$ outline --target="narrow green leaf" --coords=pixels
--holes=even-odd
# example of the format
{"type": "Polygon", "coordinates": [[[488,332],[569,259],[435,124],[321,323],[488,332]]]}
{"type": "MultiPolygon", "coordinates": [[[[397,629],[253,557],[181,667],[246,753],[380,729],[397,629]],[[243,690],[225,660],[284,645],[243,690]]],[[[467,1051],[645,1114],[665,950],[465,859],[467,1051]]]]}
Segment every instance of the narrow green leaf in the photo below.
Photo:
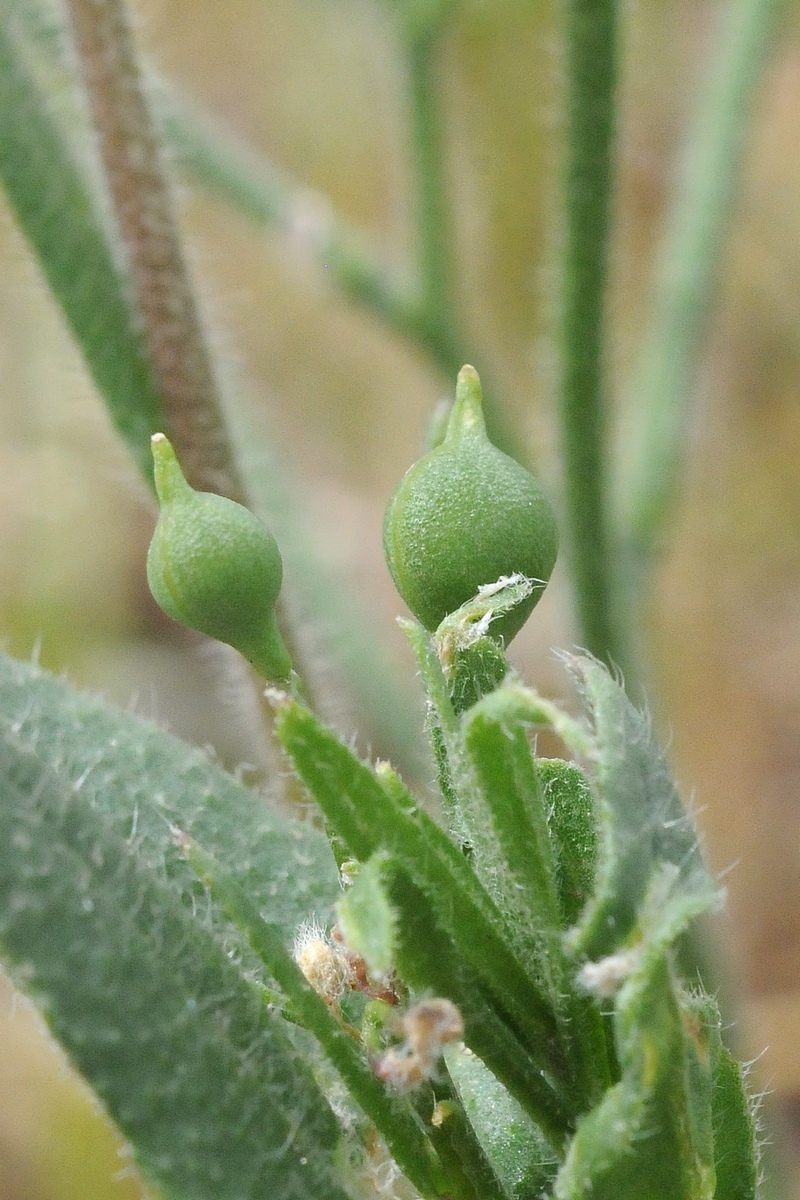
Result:
{"type": "Polygon", "coordinates": [[[711,1076],[709,1056],[709,1029],[696,1010],[681,1010],[665,956],[653,955],[628,978],[617,997],[616,1026],[622,1080],[606,1092],[600,1104],[580,1122],[553,1192],[557,1200],[642,1200],[643,1196],[663,1200],[711,1200],[714,1195],[714,1167],[711,1152],[711,1076]]]}
{"type": "Polygon", "coordinates": [[[711,1050],[713,1077],[713,1124],[716,1177],[715,1200],[755,1200],[758,1191],[759,1171],[759,1151],[753,1103],[747,1095],[741,1067],[722,1044],[718,1024],[711,1034],[711,1050]]]}
{"type": "MultiPolygon", "coordinates": [[[[168,827],[172,822],[207,846],[290,940],[300,922],[314,914],[327,915],[340,892],[337,870],[325,836],[310,826],[282,818],[270,811],[265,797],[251,791],[214,763],[206,753],[191,747],[152,724],[81,693],[37,667],[0,655],[0,715],[8,720],[21,740],[65,781],[81,792],[91,806],[111,819],[142,862],[169,879],[189,903],[197,887],[194,876],[175,849],[168,827]]],[[[209,912],[207,920],[219,924],[219,917],[209,912]]]]}
{"type": "Polygon", "coordinates": [[[509,671],[509,665],[501,645],[489,636],[477,638],[468,645],[456,651],[451,669],[448,673],[448,682],[453,709],[458,714],[465,713],[483,697],[492,692],[502,683],[509,671]]]}
{"type": "Polygon", "coordinates": [[[285,947],[280,929],[264,920],[257,906],[235,880],[195,841],[179,834],[178,842],[191,865],[213,896],[244,935],[288,1000],[293,1017],[317,1039],[323,1051],[342,1078],[353,1098],[374,1123],[402,1170],[424,1195],[435,1196],[447,1191],[447,1180],[430,1141],[420,1128],[409,1106],[399,1095],[391,1093],[373,1072],[361,1048],[307,981],[285,947]]]}
{"type": "Polygon", "coordinates": [[[367,766],[361,763],[311,712],[287,697],[277,697],[276,731],[306,786],[337,833],[346,841],[355,857],[363,862],[381,848],[397,858],[430,901],[470,969],[482,980],[497,1007],[519,1031],[543,1067],[561,1065],[553,1012],[538,986],[512,952],[503,918],[457,848],[405,789],[396,776],[385,789],[367,766]]]}
{"type": "Polygon", "coordinates": [[[446,679],[431,635],[416,620],[398,619],[398,623],[408,638],[416,658],[425,689],[427,699],[437,723],[448,736],[458,729],[458,718],[453,708],[446,679]]]}
{"type": "Polygon", "coordinates": [[[504,707],[509,720],[513,717],[524,724],[551,729],[576,756],[592,759],[597,755],[593,734],[584,721],[573,718],[551,700],[541,696],[533,689],[514,682],[507,682],[502,690],[504,707]]]}
{"type": "Polygon", "coordinates": [[[673,890],[699,911],[716,903],[717,891],[703,864],[692,823],[684,810],[661,751],[653,740],[647,715],[634,708],[621,688],[601,664],[585,656],[570,659],[594,721],[596,741],[595,781],[601,841],[595,892],[572,939],[576,952],[593,958],[607,955],[623,944],[637,926],[638,910],[654,878],[665,864],[673,867],[673,890]]]}
{"type": "Polygon", "coordinates": [[[477,1055],[458,1046],[446,1049],[445,1057],[448,1069],[466,1113],[486,1154],[493,1166],[509,1200],[526,1200],[548,1194],[556,1173],[558,1161],[538,1126],[514,1097],[505,1089],[477,1055]]]}
{"type": "Polygon", "coordinates": [[[116,823],[93,811],[83,791],[49,771],[4,722],[0,756],[0,948],[16,982],[36,999],[53,1031],[130,1142],[145,1179],[169,1200],[305,1200],[308,1196],[344,1200],[333,1162],[339,1128],[312,1077],[255,983],[246,980],[222,948],[192,916],[191,909],[140,860],[116,823]]]}
{"type": "Polygon", "coordinates": [[[456,715],[465,712],[484,696],[494,691],[508,674],[509,668],[502,644],[491,635],[492,622],[506,615],[529,598],[534,590],[545,586],[515,574],[486,585],[470,600],[444,619],[436,631],[433,641],[448,686],[451,702],[456,715]]]}
{"type": "Polygon", "coordinates": [[[407,871],[390,858],[383,866],[390,897],[398,915],[397,963],[402,976],[413,986],[450,999],[459,1009],[464,1020],[466,1044],[480,1056],[542,1129],[553,1147],[560,1150],[572,1116],[557,1096],[535,1057],[498,1015],[482,981],[476,977],[445,929],[441,914],[411,879],[407,871]]]}
{"type": "Polygon", "coordinates": [[[561,923],[556,881],[556,865],[551,845],[542,792],[524,726],[513,711],[509,715],[501,689],[484,698],[464,717],[463,740],[476,779],[480,808],[467,816],[475,852],[475,869],[511,921],[522,924],[529,946],[532,940],[545,960],[560,937],[561,923]]]}
{"type": "Polygon", "coordinates": [[[569,927],[577,921],[593,890],[597,856],[597,829],[594,798],[586,774],[574,763],[562,760],[536,758],[536,765],[546,809],[556,862],[556,880],[564,927],[569,927]]]}
{"type": "Polygon", "coordinates": [[[571,1048],[568,1055],[579,1103],[590,1104],[610,1082],[605,1035],[600,1011],[587,995],[576,991],[573,965],[565,959],[562,943],[562,916],[558,889],[557,866],[539,775],[516,701],[507,702],[505,690],[501,687],[478,703],[463,719],[463,739],[473,770],[480,802],[468,816],[468,827],[474,831],[475,868],[515,931],[518,945],[534,960],[558,1018],[563,1042],[571,1048]]]}
{"type": "Polygon", "coordinates": [[[66,135],[48,110],[47,102],[26,62],[21,43],[15,38],[12,16],[7,11],[0,19],[0,175],[15,215],[80,347],[94,381],[107,402],[113,420],[146,478],[151,479],[149,436],[164,425],[160,399],[144,355],[136,322],[97,206],[71,154],[66,135]]]}
{"type": "Polygon", "coordinates": [[[467,1182],[461,1194],[474,1196],[476,1200],[508,1200],[498,1176],[460,1102],[451,1081],[438,1078],[433,1082],[432,1093],[436,1103],[430,1114],[433,1141],[442,1158],[448,1162],[453,1177],[462,1176],[467,1182]]]}
{"type": "Polygon", "coordinates": [[[344,894],[336,906],[337,915],[347,946],[364,960],[372,973],[378,977],[386,977],[393,968],[396,936],[396,915],[389,902],[381,880],[382,854],[377,854],[362,866],[354,883],[344,894]]]}

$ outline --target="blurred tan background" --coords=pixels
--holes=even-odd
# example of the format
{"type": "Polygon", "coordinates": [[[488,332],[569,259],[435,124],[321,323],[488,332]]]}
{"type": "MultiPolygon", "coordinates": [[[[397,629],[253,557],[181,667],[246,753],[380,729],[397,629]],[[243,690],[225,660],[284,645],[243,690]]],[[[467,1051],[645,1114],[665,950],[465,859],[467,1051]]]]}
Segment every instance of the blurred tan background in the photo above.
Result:
{"type": "MultiPolygon", "coordinates": [[[[648,696],[685,794],[695,798],[712,869],[725,871],[730,903],[721,930],[743,1001],[737,1032],[757,1089],[767,1088],[789,1144],[800,1140],[800,243],[800,24],[795,13],[779,39],[756,108],[718,303],[703,359],[682,496],[665,541],[647,612],[648,696]]],[[[214,682],[216,665],[162,618],[147,593],[143,562],[153,522],[149,498],[118,442],[7,210],[0,207],[0,636],[7,647],[149,716],[200,743],[212,743],[230,764],[258,761],[263,749],[214,682]]],[[[393,618],[400,609],[380,554],[382,512],[398,478],[416,456],[432,405],[452,388],[418,350],[340,297],[306,249],[303,228],[275,237],[186,185],[181,205],[208,311],[229,365],[232,392],[269,432],[323,558],[353,584],[410,691],[414,670],[393,618]]],[[[555,501],[560,493],[554,403],[560,82],[555,4],[525,0],[466,0],[440,58],[463,316],[475,365],[491,370],[555,501]]],[[[249,141],[330,201],[400,271],[413,255],[403,73],[390,3],[373,0],[150,0],[138,7],[141,37],[159,74],[179,82],[249,141]]],[[[614,382],[624,398],[645,326],[653,259],[677,156],[713,46],[715,6],[695,0],[647,0],[626,10],[618,224],[613,261],[614,382]]],[[[99,1116],[46,1040],[28,1006],[4,986],[0,993],[0,1200],[126,1200],[141,1193],[99,1116]]],[[[531,683],[557,693],[564,683],[549,650],[576,639],[562,567],[512,656],[531,683]]],[[[381,752],[355,697],[341,697],[341,713],[381,752]]],[[[326,670],[336,684],[335,653],[326,670]]]]}

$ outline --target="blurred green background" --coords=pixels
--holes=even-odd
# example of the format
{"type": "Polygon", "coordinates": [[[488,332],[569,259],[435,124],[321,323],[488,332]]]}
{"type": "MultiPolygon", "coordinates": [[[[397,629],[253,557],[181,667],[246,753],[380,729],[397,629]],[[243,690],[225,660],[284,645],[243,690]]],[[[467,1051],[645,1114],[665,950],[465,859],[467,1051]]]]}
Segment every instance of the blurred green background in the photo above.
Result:
{"type": "MultiPolygon", "coordinates": [[[[800,21],[793,5],[759,91],[718,298],[700,370],[680,501],[664,538],[646,609],[646,691],[685,795],[694,798],[711,867],[726,874],[730,902],[721,930],[743,1001],[737,1033],[757,1091],[767,1086],[789,1144],[800,1141],[800,186],[800,21]]],[[[265,436],[307,517],[308,531],[322,560],[349,582],[411,695],[415,669],[393,618],[401,609],[380,553],[382,511],[400,475],[418,455],[431,410],[453,388],[420,350],[338,295],[310,247],[329,203],[401,275],[413,260],[412,175],[406,135],[405,78],[391,3],[371,0],[150,0],[137,6],[139,34],[155,73],[176,82],[307,188],[289,232],[264,231],[184,179],[179,199],[194,266],[235,399],[265,436]]],[[[192,741],[213,745],[226,763],[263,765],[269,755],[256,721],[242,716],[214,659],[160,615],[147,591],[143,560],[155,517],[149,496],[113,432],[9,212],[0,204],[0,630],[5,647],[161,721],[192,741]]],[[[561,489],[555,404],[560,224],[558,177],[563,136],[557,4],[524,0],[464,0],[441,51],[441,87],[448,132],[446,158],[459,269],[459,307],[473,363],[488,372],[557,506],[561,489]]],[[[717,6],[697,0],[646,0],[625,10],[617,220],[612,258],[613,386],[621,457],[636,357],[646,328],[654,259],[681,147],[713,48],[717,6]]],[[[0,990],[0,1200],[126,1200],[141,1194],[101,1117],[44,1036],[30,1008],[5,985],[0,990]]],[[[513,648],[512,660],[540,689],[558,693],[565,684],[550,649],[576,641],[566,571],[560,566],[543,602],[513,648]]],[[[389,750],[348,684],[334,644],[326,649],[328,708],[378,754],[389,750]]]]}

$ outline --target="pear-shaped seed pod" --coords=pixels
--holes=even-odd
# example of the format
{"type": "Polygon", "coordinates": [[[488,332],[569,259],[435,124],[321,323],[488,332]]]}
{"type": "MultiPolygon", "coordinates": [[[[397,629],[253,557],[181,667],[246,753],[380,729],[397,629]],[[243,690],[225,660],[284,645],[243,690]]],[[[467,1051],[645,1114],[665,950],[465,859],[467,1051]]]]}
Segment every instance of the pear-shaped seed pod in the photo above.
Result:
{"type": "Polygon", "coordinates": [[[388,566],[400,595],[420,622],[433,632],[445,617],[472,598],[480,588],[505,576],[520,574],[538,583],[529,598],[494,622],[488,631],[508,644],[522,626],[544,590],[557,558],[558,534],[553,512],[534,475],[489,442],[483,416],[480,382],[474,367],[464,366],[459,374],[455,400],[443,442],[409,469],[390,502],[384,522],[384,545],[388,566]]]}
{"type": "Polygon", "coordinates": [[[292,664],[277,627],[274,611],[282,580],[282,563],[277,544],[263,523],[242,505],[216,494],[195,491],[186,481],[172,447],[163,433],[152,438],[155,482],[161,510],[147,556],[147,576],[151,592],[162,610],[176,621],[238,649],[265,679],[283,682],[291,677],[292,664]]]}

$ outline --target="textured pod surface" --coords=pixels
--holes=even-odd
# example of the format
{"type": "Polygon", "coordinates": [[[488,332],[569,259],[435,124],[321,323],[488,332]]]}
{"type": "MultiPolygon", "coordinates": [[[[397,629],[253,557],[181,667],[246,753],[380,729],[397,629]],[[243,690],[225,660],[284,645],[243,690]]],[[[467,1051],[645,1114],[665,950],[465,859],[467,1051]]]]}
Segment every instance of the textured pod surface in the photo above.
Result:
{"type": "Polygon", "coordinates": [[[166,614],[193,629],[236,647],[268,679],[285,679],[291,674],[291,662],[276,627],[274,608],[282,583],[282,562],[276,542],[264,524],[246,508],[226,498],[192,489],[184,478],[169,442],[162,434],[153,438],[156,484],[162,509],[147,556],[147,576],[152,595],[166,614]]]}
{"type": "Polygon", "coordinates": [[[508,643],[520,629],[540,597],[555,565],[559,536],[551,506],[534,476],[488,441],[482,412],[480,383],[475,369],[466,365],[459,374],[455,402],[443,442],[409,469],[389,504],[384,525],[384,544],[387,562],[398,592],[419,621],[433,632],[447,615],[472,598],[480,587],[517,573],[540,583],[526,600],[492,624],[490,633],[508,643]]]}

